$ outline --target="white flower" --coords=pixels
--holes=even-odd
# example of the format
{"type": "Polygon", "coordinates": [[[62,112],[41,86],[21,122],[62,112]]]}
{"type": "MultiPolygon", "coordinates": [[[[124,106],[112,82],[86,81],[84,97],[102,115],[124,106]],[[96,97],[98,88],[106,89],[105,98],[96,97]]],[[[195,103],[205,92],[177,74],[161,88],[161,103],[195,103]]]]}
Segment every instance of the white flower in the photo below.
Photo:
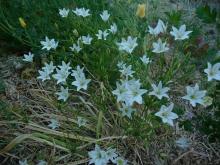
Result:
{"type": "Polygon", "coordinates": [[[28,165],[26,158],[25,160],[19,160],[19,165],[28,165]]]}
{"type": "Polygon", "coordinates": [[[104,22],[108,21],[108,20],[110,16],[110,15],[107,10],[105,10],[101,13],[103,14],[100,14],[101,17],[104,22]]]}
{"type": "Polygon", "coordinates": [[[87,121],[87,120],[81,117],[77,117],[77,123],[79,127],[84,126],[86,125],[87,121]]]}
{"type": "Polygon", "coordinates": [[[62,62],[62,65],[58,66],[60,69],[56,68],[56,72],[58,73],[52,75],[53,77],[53,78],[57,80],[57,84],[62,83],[66,83],[66,80],[70,73],[69,70],[71,69],[70,64],[71,63],[66,64],[63,60],[62,62]]]}
{"type": "Polygon", "coordinates": [[[220,80],[220,63],[217,63],[212,66],[212,64],[208,62],[208,68],[207,68],[203,71],[207,74],[208,78],[208,81],[210,81],[214,79],[215,80],[220,80]]]}
{"type": "Polygon", "coordinates": [[[110,34],[106,31],[108,30],[101,31],[103,30],[98,30],[98,34],[95,35],[99,38],[97,39],[101,39],[106,40],[106,37],[110,34]]]}
{"type": "Polygon", "coordinates": [[[83,71],[84,69],[85,68],[80,68],[79,64],[78,66],[77,64],[77,69],[76,70],[72,70],[72,72],[71,76],[75,77],[76,79],[81,77],[84,76],[85,76],[83,71]]]}
{"type": "Polygon", "coordinates": [[[161,39],[159,38],[157,42],[153,42],[153,48],[152,52],[157,53],[162,53],[168,51],[169,49],[170,48],[166,47],[166,42],[163,43],[161,39]]]}
{"type": "Polygon", "coordinates": [[[86,79],[85,76],[81,76],[81,77],[76,78],[76,80],[72,82],[72,86],[73,85],[77,87],[77,91],[79,91],[81,89],[87,90],[89,82],[92,80],[90,79],[86,79]]]}
{"type": "Polygon", "coordinates": [[[58,80],[57,81],[57,84],[62,83],[66,83],[66,80],[70,73],[71,72],[67,72],[60,69],[56,68],[56,72],[58,73],[52,75],[54,79],[58,80]]]}
{"type": "Polygon", "coordinates": [[[109,160],[113,162],[111,163],[115,163],[115,160],[118,156],[117,152],[116,154],[116,149],[108,148],[106,152],[107,158],[109,160]]]}
{"type": "Polygon", "coordinates": [[[128,86],[129,89],[128,94],[128,101],[126,98],[125,100],[127,104],[128,105],[132,105],[134,101],[135,102],[139,104],[142,104],[143,101],[142,96],[144,94],[148,91],[144,89],[140,89],[141,85],[142,84],[138,81],[140,80],[131,80],[125,85],[128,86]],[[130,99],[129,97],[130,95],[130,99]]]}
{"type": "Polygon", "coordinates": [[[200,104],[204,105],[203,104],[205,95],[206,95],[206,90],[201,90],[200,92],[198,84],[194,84],[196,85],[193,87],[188,86],[186,87],[187,93],[187,95],[181,98],[188,100],[189,102],[190,100],[190,104],[194,107],[195,107],[197,103],[200,104]]]}
{"type": "Polygon", "coordinates": [[[143,64],[147,65],[147,64],[151,63],[150,57],[149,59],[147,56],[148,55],[144,55],[141,57],[140,58],[143,63],[143,64]]]}
{"type": "Polygon", "coordinates": [[[167,87],[162,88],[164,87],[162,87],[162,82],[160,81],[157,87],[155,84],[153,84],[151,85],[153,89],[153,91],[149,93],[149,95],[153,95],[157,97],[157,98],[161,100],[163,97],[169,98],[169,95],[168,97],[167,92],[171,89],[167,87]]]}
{"type": "Polygon", "coordinates": [[[82,43],[87,44],[85,45],[90,45],[92,40],[93,40],[92,36],[91,38],[90,35],[86,35],[88,36],[83,36],[81,37],[82,41],[82,43]]]}
{"type": "Polygon", "coordinates": [[[141,85],[142,84],[138,81],[140,80],[131,79],[133,80],[124,80],[126,81],[121,80],[121,84],[117,82],[116,83],[117,88],[113,91],[112,92],[113,94],[117,96],[117,102],[121,102],[119,101],[125,102],[126,106],[132,106],[134,102],[137,102],[138,104],[142,104],[142,95],[148,91],[144,89],[140,89],[141,85]]]}
{"type": "Polygon", "coordinates": [[[107,156],[106,151],[99,149],[101,148],[97,145],[96,145],[94,150],[93,150],[88,153],[90,158],[89,164],[100,165],[107,165],[108,161],[109,161],[107,156]]]}
{"type": "Polygon", "coordinates": [[[121,69],[125,66],[123,65],[127,65],[122,61],[121,61],[117,63],[117,67],[120,69],[121,69]]]}
{"type": "Polygon", "coordinates": [[[117,26],[114,22],[110,27],[109,31],[113,34],[117,34],[116,33],[118,29],[117,30],[117,26]]]}
{"type": "Polygon", "coordinates": [[[33,62],[34,53],[33,55],[30,51],[28,54],[24,54],[24,58],[23,61],[29,62],[33,62]]]}
{"type": "Polygon", "coordinates": [[[53,73],[53,72],[56,67],[54,66],[52,61],[49,63],[51,64],[45,63],[45,66],[41,68],[43,69],[38,71],[40,75],[41,76],[39,76],[36,78],[43,80],[41,81],[50,80],[50,74],[53,73]]]}
{"type": "Polygon", "coordinates": [[[172,32],[171,30],[170,34],[175,37],[175,40],[182,40],[187,39],[190,37],[188,35],[193,31],[186,31],[186,25],[181,25],[179,29],[175,28],[177,27],[172,26],[172,32]]]}
{"type": "Polygon", "coordinates": [[[177,140],[175,142],[177,146],[185,150],[185,149],[189,148],[189,147],[191,144],[189,140],[190,139],[184,138],[186,137],[182,137],[177,140]]]}
{"type": "Polygon", "coordinates": [[[119,50],[123,50],[126,51],[126,52],[131,54],[136,47],[138,46],[137,41],[137,37],[133,38],[130,36],[128,36],[126,41],[123,37],[122,40],[119,44],[118,42],[117,44],[119,48],[119,50]]]}
{"type": "Polygon", "coordinates": [[[72,47],[68,47],[72,50],[70,51],[76,51],[78,54],[82,49],[80,46],[79,41],[78,44],[73,44],[72,47]]]}
{"type": "Polygon", "coordinates": [[[68,88],[63,88],[65,87],[61,86],[61,92],[57,92],[56,94],[58,95],[58,100],[63,100],[64,102],[68,99],[69,95],[68,88]]]}
{"type": "Polygon", "coordinates": [[[150,26],[148,26],[149,30],[148,30],[150,34],[154,35],[158,36],[157,35],[161,33],[165,33],[167,28],[167,24],[166,26],[163,21],[159,19],[156,27],[154,28],[153,28],[150,26]]]}
{"type": "Polygon", "coordinates": [[[81,69],[79,65],[77,66],[77,70],[72,70],[73,73],[71,74],[74,78],[75,76],[75,81],[72,82],[72,86],[73,85],[77,87],[77,91],[79,91],[81,89],[87,90],[88,84],[91,80],[92,79],[87,79],[86,80],[85,75],[83,71],[84,68],[81,69]]]}
{"type": "Polygon", "coordinates": [[[161,118],[163,123],[166,123],[172,126],[173,126],[173,120],[178,118],[178,115],[177,114],[172,112],[174,105],[172,102],[169,106],[166,106],[162,105],[159,112],[155,113],[155,115],[161,118]]]}
{"type": "Polygon", "coordinates": [[[132,70],[132,66],[130,65],[126,67],[126,64],[123,64],[121,69],[119,70],[121,73],[121,75],[126,77],[126,79],[129,77],[133,77],[133,73],[134,73],[136,72],[132,70]]]}
{"type": "Polygon", "coordinates": [[[59,13],[61,17],[67,17],[69,13],[70,10],[68,9],[62,8],[64,9],[59,9],[59,13]]]}
{"type": "Polygon", "coordinates": [[[45,80],[50,80],[50,74],[48,70],[40,70],[38,71],[40,75],[40,76],[37,77],[37,79],[41,79],[44,83],[45,80]]]}
{"type": "Polygon", "coordinates": [[[126,106],[125,104],[122,104],[122,108],[118,109],[122,112],[122,116],[127,116],[128,118],[132,118],[132,113],[136,111],[135,109],[130,106],[126,106]]]}
{"type": "Polygon", "coordinates": [[[44,70],[46,70],[50,73],[48,74],[52,73],[53,73],[53,72],[56,67],[57,66],[54,66],[52,61],[48,64],[49,63],[45,63],[45,66],[41,68],[44,70]]]}
{"type": "Polygon", "coordinates": [[[112,91],[113,94],[117,96],[117,102],[124,101],[126,97],[128,90],[125,85],[125,82],[121,81],[121,85],[119,82],[116,82],[116,89],[112,91]]]}
{"type": "Polygon", "coordinates": [[[54,130],[54,129],[59,128],[60,125],[58,121],[54,119],[51,119],[50,121],[51,123],[47,126],[49,127],[54,130]]]}
{"type": "Polygon", "coordinates": [[[51,49],[56,49],[58,45],[58,42],[54,42],[56,41],[53,39],[50,40],[46,35],[45,40],[46,41],[42,41],[40,42],[43,47],[41,48],[44,49],[45,49],[49,51],[51,49]]]}
{"type": "Polygon", "coordinates": [[[81,8],[76,8],[76,9],[72,11],[78,16],[86,17],[90,15],[89,11],[91,11],[89,9],[81,8]]]}
{"type": "Polygon", "coordinates": [[[70,61],[69,63],[64,63],[66,62],[62,61],[62,65],[57,66],[62,70],[67,72],[71,69],[70,65],[70,61]]]}

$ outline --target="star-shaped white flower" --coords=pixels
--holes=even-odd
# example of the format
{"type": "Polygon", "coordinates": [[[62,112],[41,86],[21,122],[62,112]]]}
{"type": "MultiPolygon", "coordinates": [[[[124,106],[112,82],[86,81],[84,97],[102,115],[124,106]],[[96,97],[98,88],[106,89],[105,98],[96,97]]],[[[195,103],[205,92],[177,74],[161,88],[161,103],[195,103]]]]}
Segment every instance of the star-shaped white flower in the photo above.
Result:
{"type": "Polygon", "coordinates": [[[119,44],[118,42],[117,44],[119,48],[119,50],[121,50],[125,51],[130,54],[132,53],[134,49],[138,46],[137,41],[137,37],[133,38],[130,36],[128,36],[126,41],[123,37],[122,40],[119,44]]]}
{"type": "Polygon", "coordinates": [[[166,93],[171,89],[167,87],[162,88],[164,87],[162,87],[162,82],[160,81],[157,87],[155,84],[153,84],[151,85],[153,89],[153,91],[149,93],[149,95],[153,95],[157,97],[157,98],[161,100],[163,97],[169,98],[168,94],[166,93]]]}
{"type": "Polygon", "coordinates": [[[63,61],[62,60],[62,65],[57,66],[62,70],[65,71],[69,72],[68,71],[72,68],[70,66],[70,62],[66,63],[63,61]]]}
{"type": "Polygon", "coordinates": [[[73,85],[77,87],[77,91],[79,91],[81,89],[87,90],[88,84],[91,80],[92,79],[86,79],[85,76],[84,71],[83,73],[84,68],[80,68],[79,64],[77,67],[77,70],[72,70],[72,74],[71,74],[75,79],[76,80],[72,82],[72,86],[73,85]]]}
{"type": "Polygon", "coordinates": [[[127,105],[132,105],[134,101],[135,102],[139,104],[142,104],[143,102],[143,100],[142,95],[146,93],[148,91],[145,89],[140,89],[141,87],[141,82],[140,84],[139,80],[136,80],[132,79],[134,80],[129,80],[127,85],[129,86],[129,91],[127,92],[129,100],[125,100],[127,105]]]}
{"type": "Polygon", "coordinates": [[[159,112],[155,113],[155,115],[161,118],[163,123],[166,123],[172,126],[174,125],[173,122],[173,120],[178,118],[178,115],[177,114],[172,112],[174,105],[172,102],[169,106],[166,106],[162,105],[159,112]]]}
{"type": "Polygon", "coordinates": [[[154,28],[153,28],[150,26],[148,26],[149,30],[148,30],[150,34],[157,36],[157,35],[161,33],[165,33],[167,28],[167,24],[166,26],[165,23],[161,20],[159,19],[156,27],[154,28]]]}
{"type": "Polygon", "coordinates": [[[119,109],[122,113],[123,118],[125,116],[126,116],[131,119],[132,117],[132,113],[136,111],[137,110],[129,106],[127,106],[124,104],[121,105],[123,106],[119,109]]]}
{"type": "Polygon", "coordinates": [[[98,34],[96,34],[97,38],[100,40],[101,39],[106,40],[106,37],[110,34],[106,31],[108,30],[101,31],[103,30],[98,30],[98,34]]]}
{"type": "Polygon", "coordinates": [[[107,10],[105,10],[101,13],[103,14],[100,14],[101,17],[104,22],[108,21],[108,20],[110,16],[110,15],[107,10]]]}
{"type": "Polygon", "coordinates": [[[79,127],[84,126],[86,125],[87,121],[86,119],[81,117],[77,117],[77,123],[79,127]]]}
{"type": "Polygon", "coordinates": [[[116,34],[118,29],[116,24],[114,22],[110,27],[109,31],[113,34],[116,34]]]}
{"type": "Polygon", "coordinates": [[[175,28],[177,27],[172,26],[172,31],[170,33],[173,37],[174,35],[175,40],[181,40],[188,39],[189,38],[189,34],[193,31],[186,31],[186,25],[181,25],[179,29],[175,28]]]}
{"type": "Polygon", "coordinates": [[[45,66],[41,68],[43,69],[38,71],[40,75],[40,76],[37,77],[37,79],[41,79],[42,81],[49,80],[50,80],[50,74],[53,73],[53,72],[56,67],[54,66],[52,61],[49,63],[51,64],[45,63],[45,66]]]}
{"type": "Polygon", "coordinates": [[[130,80],[121,80],[121,84],[117,82],[116,83],[117,88],[111,92],[117,96],[117,102],[123,101],[126,105],[127,106],[132,106],[134,102],[137,102],[138,104],[142,104],[143,100],[142,99],[142,95],[148,91],[144,89],[139,89],[141,88],[141,84],[139,80],[132,79],[130,80]]]}
{"type": "Polygon", "coordinates": [[[133,73],[134,73],[136,72],[132,70],[132,66],[131,65],[127,66],[126,65],[125,63],[119,71],[121,72],[121,75],[126,77],[126,79],[129,77],[133,77],[133,73]]]}
{"type": "Polygon", "coordinates": [[[23,61],[27,62],[31,62],[32,64],[33,60],[34,54],[33,55],[30,51],[28,54],[24,54],[24,56],[23,61]]]}
{"type": "Polygon", "coordinates": [[[51,119],[50,122],[51,123],[47,126],[54,130],[55,129],[59,128],[60,124],[56,119],[51,119]]]}
{"type": "Polygon", "coordinates": [[[189,102],[190,100],[190,104],[194,107],[195,107],[197,103],[200,104],[202,104],[203,106],[204,98],[205,96],[207,91],[205,90],[201,90],[200,92],[198,84],[194,84],[196,85],[194,87],[188,86],[186,87],[187,93],[187,95],[181,98],[188,100],[189,102]]]}
{"type": "Polygon", "coordinates": [[[150,57],[149,59],[145,53],[141,58],[140,56],[140,60],[144,63],[143,64],[147,65],[147,64],[151,63],[150,57]]]}
{"type": "Polygon", "coordinates": [[[72,82],[72,86],[73,85],[77,87],[77,91],[79,91],[81,89],[87,90],[88,86],[89,82],[90,84],[91,79],[86,79],[85,76],[81,76],[81,77],[76,78],[76,80],[72,82]]]}
{"type": "Polygon", "coordinates": [[[58,96],[58,100],[63,100],[64,102],[68,99],[69,95],[68,88],[63,88],[65,87],[61,86],[61,91],[56,93],[58,96]]]}
{"type": "Polygon", "coordinates": [[[59,9],[59,15],[62,17],[67,17],[69,13],[70,10],[68,9],[62,8],[64,9],[59,9]]]}
{"type": "Polygon", "coordinates": [[[215,80],[220,80],[220,63],[217,63],[212,66],[212,64],[208,62],[208,68],[207,68],[203,71],[207,74],[208,78],[208,81],[215,80]]]}
{"type": "Polygon", "coordinates": [[[54,67],[52,60],[49,64],[47,63],[46,62],[44,67],[42,67],[43,70],[47,70],[49,74],[54,72],[54,70],[56,67],[55,65],[54,67]]]}
{"type": "Polygon", "coordinates": [[[166,46],[166,42],[163,43],[161,39],[159,38],[157,42],[153,42],[153,48],[152,52],[157,53],[162,53],[167,51],[170,49],[166,46]]]}
{"type": "Polygon", "coordinates": [[[44,82],[46,80],[50,80],[51,79],[50,76],[50,72],[47,70],[40,70],[38,71],[40,75],[36,78],[39,79],[43,81],[44,82]]]}
{"type": "Polygon", "coordinates": [[[122,81],[121,85],[119,82],[116,82],[116,89],[112,91],[113,94],[117,96],[117,102],[124,101],[126,97],[128,89],[126,88],[124,83],[122,81]]]}
{"type": "Polygon", "coordinates": [[[109,147],[106,152],[107,158],[109,160],[113,162],[111,163],[115,163],[115,160],[118,156],[117,152],[116,154],[116,149],[113,149],[109,147]]]}
{"type": "Polygon", "coordinates": [[[60,69],[56,68],[56,72],[58,73],[52,75],[54,79],[58,80],[57,81],[57,84],[62,83],[66,83],[66,80],[70,73],[69,70],[71,69],[70,64],[71,63],[67,63],[67,64],[63,61],[62,60],[62,65],[58,66],[60,69]]]}
{"type": "Polygon", "coordinates": [[[78,16],[86,17],[90,15],[90,12],[89,14],[90,10],[89,9],[81,8],[76,8],[76,9],[72,11],[78,16]]]}
{"type": "Polygon", "coordinates": [[[43,47],[42,48],[42,49],[46,49],[48,51],[52,49],[56,50],[55,49],[57,48],[58,44],[59,43],[54,40],[56,39],[52,39],[50,40],[46,35],[45,40],[46,41],[42,41],[40,42],[43,47]]]}
{"type": "Polygon", "coordinates": [[[73,44],[72,47],[68,47],[72,50],[70,51],[74,51],[78,53],[83,49],[81,48],[79,43],[77,44],[73,44]]]}
{"type": "Polygon", "coordinates": [[[88,36],[83,36],[81,37],[82,41],[83,44],[90,45],[93,39],[90,35],[86,35],[88,36]]]}
{"type": "Polygon", "coordinates": [[[72,72],[71,76],[75,77],[76,79],[81,77],[85,76],[84,71],[83,72],[84,68],[80,68],[79,64],[78,66],[77,64],[77,69],[76,70],[72,70],[72,72]]]}
{"type": "Polygon", "coordinates": [[[88,153],[89,154],[90,162],[89,160],[89,165],[91,164],[98,165],[107,165],[108,161],[109,161],[107,156],[106,151],[99,149],[101,148],[97,145],[96,145],[94,150],[93,150],[88,153]]]}

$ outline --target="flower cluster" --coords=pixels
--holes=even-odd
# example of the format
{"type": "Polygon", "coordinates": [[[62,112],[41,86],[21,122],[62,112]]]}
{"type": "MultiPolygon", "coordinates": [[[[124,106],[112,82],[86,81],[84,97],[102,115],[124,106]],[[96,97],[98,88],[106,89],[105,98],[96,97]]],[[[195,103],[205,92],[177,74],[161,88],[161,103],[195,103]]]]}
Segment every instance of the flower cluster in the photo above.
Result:
{"type": "Polygon", "coordinates": [[[60,100],[67,101],[67,100],[69,96],[69,91],[68,87],[66,88],[65,88],[62,86],[67,84],[67,79],[70,74],[75,78],[75,81],[72,82],[72,85],[77,87],[77,91],[79,91],[81,89],[87,90],[88,84],[91,80],[90,79],[86,79],[85,74],[83,70],[85,68],[81,68],[78,65],[76,70],[72,70],[72,68],[70,65],[70,63],[66,63],[63,61],[62,60],[62,65],[60,65],[57,67],[53,65],[53,62],[50,62],[50,64],[45,63],[45,66],[39,72],[40,76],[38,76],[38,79],[40,79],[43,81],[52,79],[51,78],[51,74],[55,71],[53,70],[56,69],[56,73],[52,75],[52,76],[57,82],[57,84],[61,84],[62,85],[60,90],[62,91],[56,93],[58,96],[58,100],[60,100]]]}
{"type": "MultiPolygon", "coordinates": [[[[132,106],[136,103],[137,104],[143,104],[143,95],[147,93],[148,90],[141,88],[141,83],[139,79],[135,79],[134,76],[135,71],[132,69],[132,65],[127,65],[122,62],[118,64],[119,70],[122,79],[116,83],[117,88],[111,92],[117,96],[117,102],[121,103],[121,107],[119,108],[122,113],[122,115],[131,118],[132,113],[136,111],[132,106]]],[[[47,63],[45,65],[39,72],[40,76],[37,78],[43,80],[41,81],[50,80],[52,76],[57,82],[57,84],[61,84],[60,88],[60,92],[55,93],[58,95],[58,100],[68,101],[69,93],[69,88],[64,86],[67,86],[67,80],[70,74],[75,80],[71,84],[76,87],[78,91],[82,89],[87,90],[90,79],[86,79],[84,72],[83,73],[84,68],[80,68],[79,64],[76,69],[77,70],[72,70],[70,63],[66,63],[62,60],[62,65],[57,66],[57,67],[53,65],[53,62],[47,63]],[[54,70],[57,72],[53,74],[54,70]]],[[[147,32],[148,32],[152,35],[158,37],[157,42],[153,42],[152,46],[153,48],[152,52],[157,53],[162,53],[166,52],[170,50],[169,46],[165,40],[158,36],[163,33],[167,33],[168,29],[168,24],[159,19],[155,27],[148,26],[147,32]]],[[[206,95],[207,92],[204,90],[200,91],[197,83],[194,87],[188,86],[186,87],[187,95],[182,97],[184,99],[189,101],[192,106],[196,106],[196,104],[201,104],[205,106],[209,104],[210,100],[206,95]]],[[[123,51],[129,54],[131,54],[138,45],[137,41],[137,37],[128,36],[127,39],[123,38],[120,40],[122,41],[115,44],[118,46],[119,51],[123,51]]],[[[151,84],[153,90],[148,93],[149,96],[155,96],[160,100],[163,98],[167,98],[169,101],[169,97],[167,93],[171,88],[161,86],[163,85],[161,80],[158,85],[154,84],[155,83],[151,84]]],[[[83,50],[82,45],[91,45],[94,38],[90,34],[86,34],[79,37],[76,43],[75,43],[69,48],[73,51],[78,53],[83,50]]],[[[193,31],[186,31],[186,25],[182,24],[179,28],[172,26],[172,30],[168,33],[176,40],[184,40],[189,38],[189,34],[193,31]]],[[[220,80],[220,64],[218,63],[213,65],[208,62],[208,68],[203,71],[208,75],[208,81],[215,80],[220,80]]],[[[101,30],[99,29],[95,35],[98,40],[107,40],[107,38],[110,34],[116,34],[118,30],[117,26],[114,22],[109,29],[101,30]]],[[[178,117],[172,118],[173,113],[165,113],[162,111],[173,109],[173,104],[172,102],[168,108],[162,104],[161,109],[158,113],[154,114],[159,116],[161,111],[163,115],[162,121],[171,125],[173,125],[169,119],[170,115],[172,119],[176,119],[178,117]],[[170,122],[165,122],[165,118],[170,122]]],[[[49,39],[46,35],[45,41],[41,41],[42,49],[46,49],[48,51],[52,49],[56,50],[59,42],[54,39],[49,39]]],[[[76,8],[73,12],[76,16],[86,17],[91,15],[90,9],[80,8],[76,8]]],[[[105,22],[107,22],[111,16],[107,10],[104,10],[100,15],[101,19],[105,22]]],[[[59,15],[62,17],[67,17],[69,13],[70,9],[59,9],[59,15]]],[[[151,61],[149,57],[145,53],[140,59],[145,65],[149,64],[151,61]]],[[[34,55],[31,53],[24,55],[23,61],[32,62],[34,55]]]]}
{"type": "MultiPolygon", "coordinates": [[[[144,89],[148,84],[142,84],[140,79],[135,78],[136,71],[132,65],[128,65],[123,62],[119,62],[117,65],[120,73],[120,79],[116,83],[116,88],[111,93],[116,96],[120,111],[122,116],[125,116],[131,119],[133,114],[137,111],[137,104],[141,105],[144,104],[145,94],[147,98],[152,98],[154,100],[162,102],[161,100],[168,102],[168,105],[164,105],[160,104],[160,110],[153,115],[161,118],[162,122],[174,127],[174,120],[178,119],[178,115],[173,112],[174,105],[169,96],[170,90],[169,83],[160,81],[158,84],[153,81],[148,85],[151,85],[152,89],[144,89]]],[[[59,100],[66,102],[70,96],[71,85],[75,87],[77,91],[83,90],[87,90],[88,86],[92,79],[87,79],[83,69],[78,64],[74,70],[70,62],[65,62],[66,58],[61,65],[55,66],[52,61],[50,63],[46,63],[39,72],[39,76],[37,78],[43,81],[54,79],[60,90],[56,94],[59,100]]],[[[169,46],[167,38],[162,38],[166,32],[173,38],[180,41],[188,39],[192,31],[186,31],[186,25],[184,24],[179,27],[172,26],[172,30],[168,32],[168,24],[159,19],[155,27],[148,26],[147,32],[151,35],[153,35],[153,39],[158,39],[152,42],[151,48],[153,53],[161,54],[172,50],[169,46]]],[[[81,53],[84,49],[84,47],[90,47],[95,42],[99,40],[104,40],[103,42],[110,39],[111,35],[115,35],[119,30],[116,23],[112,23],[107,29],[100,29],[94,34],[88,34],[88,33],[78,36],[76,40],[69,48],[72,52],[81,53]]],[[[94,150],[90,151],[89,154],[90,159],[89,164],[104,165],[110,163],[121,165],[127,164],[127,161],[118,156],[115,149],[109,148],[106,150],[102,150],[97,144],[94,150]]],[[[206,96],[207,92],[206,90],[200,90],[198,83],[193,86],[186,86],[186,95],[180,98],[188,101],[194,107],[199,104],[206,106],[211,104],[210,97],[206,96]]],[[[139,38],[130,35],[121,39],[120,42],[116,42],[115,44],[118,48],[118,50],[131,55],[138,46],[139,38]]],[[[204,71],[207,75],[209,81],[216,80],[220,80],[220,63],[212,64],[208,62],[208,68],[204,69],[204,71]]],[[[54,39],[55,38],[50,39],[46,36],[44,41],[40,41],[43,50],[49,51],[57,49],[59,42],[54,39]]],[[[78,17],[83,17],[82,19],[88,19],[84,17],[91,16],[90,9],[81,8],[77,8],[71,11],[78,17]]],[[[105,24],[110,22],[111,18],[111,14],[105,9],[98,17],[105,24]]],[[[149,65],[152,61],[146,53],[138,59],[145,65],[149,65]]],[[[69,16],[70,9],[62,8],[64,9],[59,9],[59,15],[64,19],[69,16]]],[[[60,125],[58,121],[52,118],[48,126],[52,129],[57,129],[60,125]]],[[[23,61],[28,62],[33,62],[34,55],[30,52],[24,55],[23,61]]],[[[87,120],[81,117],[77,117],[77,123],[79,127],[86,126],[87,120]]],[[[139,11],[138,15],[142,15],[139,11]]]]}

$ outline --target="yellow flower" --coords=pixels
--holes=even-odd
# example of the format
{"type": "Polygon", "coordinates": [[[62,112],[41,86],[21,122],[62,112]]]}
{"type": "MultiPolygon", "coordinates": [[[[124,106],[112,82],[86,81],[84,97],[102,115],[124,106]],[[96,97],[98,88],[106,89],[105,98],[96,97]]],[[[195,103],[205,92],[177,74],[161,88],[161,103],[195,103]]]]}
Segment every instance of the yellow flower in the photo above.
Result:
{"type": "Polygon", "coordinates": [[[22,17],[19,17],[19,22],[21,26],[21,27],[26,28],[27,25],[22,17]]]}
{"type": "Polygon", "coordinates": [[[141,18],[144,18],[145,16],[145,14],[146,4],[139,4],[137,8],[136,15],[141,18]]]}

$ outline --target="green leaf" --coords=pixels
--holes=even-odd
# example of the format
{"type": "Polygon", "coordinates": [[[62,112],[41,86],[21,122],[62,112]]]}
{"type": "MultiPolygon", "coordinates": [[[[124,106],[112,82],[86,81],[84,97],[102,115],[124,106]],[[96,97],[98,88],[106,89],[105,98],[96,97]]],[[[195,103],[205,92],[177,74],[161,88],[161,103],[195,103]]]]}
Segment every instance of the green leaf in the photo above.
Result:
{"type": "Polygon", "coordinates": [[[172,11],[170,12],[165,12],[165,14],[166,14],[168,18],[168,22],[176,26],[178,26],[180,22],[182,14],[181,11],[172,11]]]}
{"type": "Polygon", "coordinates": [[[212,9],[212,11],[208,5],[204,6],[202,6],[197,8],[196,11],[197,16],[201,19],[202,19],[203,22],[208,23],[212,23],[216,22],[216,19],[217,13],[216,9],[212,9]]]}

